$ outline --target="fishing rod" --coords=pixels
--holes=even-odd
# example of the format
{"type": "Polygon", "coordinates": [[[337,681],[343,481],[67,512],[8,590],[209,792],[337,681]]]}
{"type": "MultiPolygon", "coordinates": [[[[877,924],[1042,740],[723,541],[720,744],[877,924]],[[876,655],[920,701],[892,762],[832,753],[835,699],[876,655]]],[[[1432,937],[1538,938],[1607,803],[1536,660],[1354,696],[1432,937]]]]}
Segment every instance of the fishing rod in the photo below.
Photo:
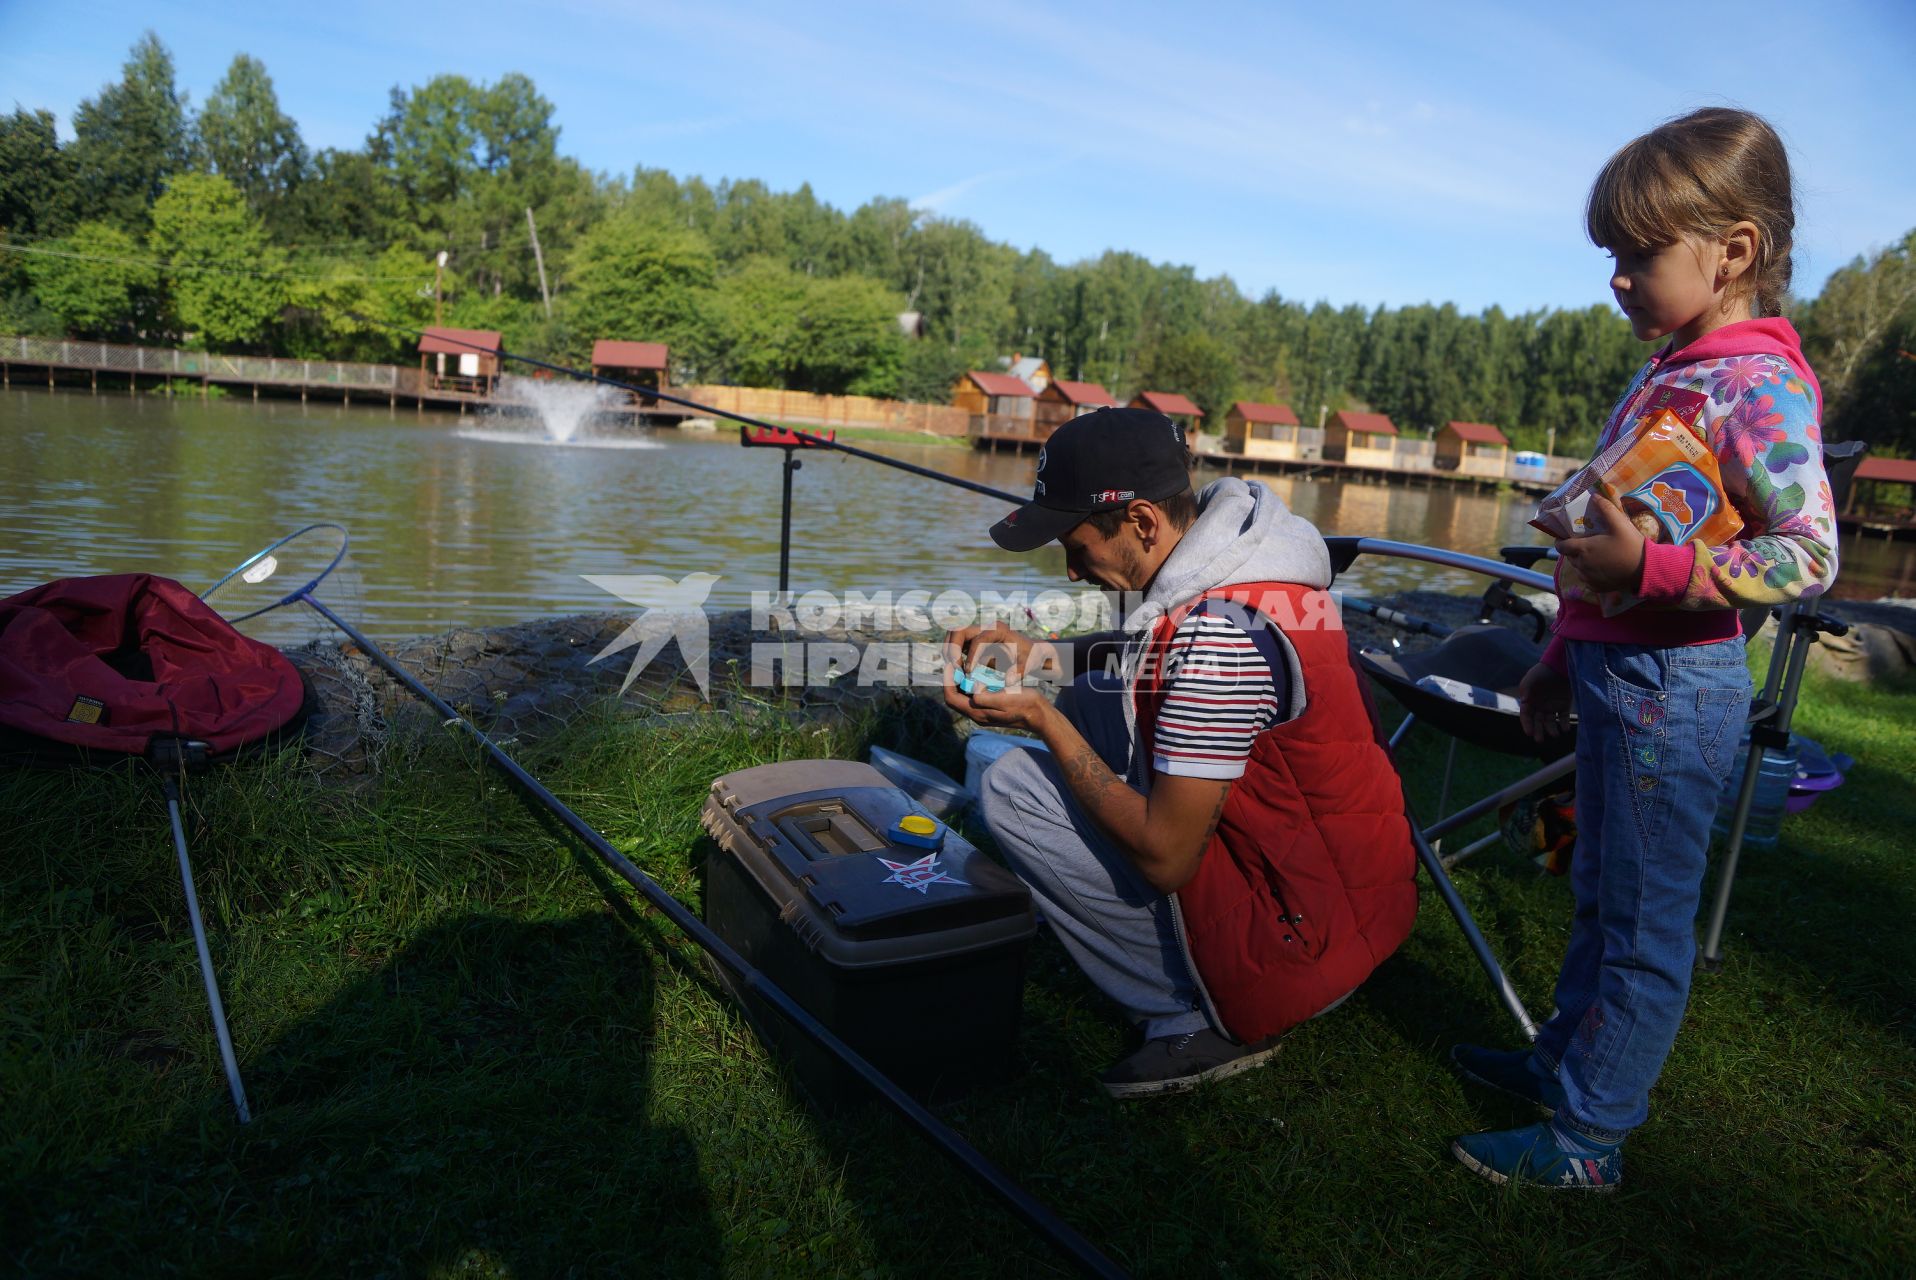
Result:
{"type": "MultiPolygon", "coordinates": [[[[762,430],[788,433],[810,446],[827,448],[1021,506],[1029,500],[1009,492],[840,442],[834,439],[713,406],[656,388],[645,387],[591,372],[452,337],[441,329],[433,331],[435,339],[466,347],[477,353],[487,354],[586,381],[635,393],[643,400],[661,400],[762,430]]],[[[416,338],[426,337],[426,331],[373,318],[347,310],[344,315],[359,322],[416,338]]]]}
{"type": "Polygon", "coordinates": [[[263,584],[282,568],[278,552],[302,536],[321,531],[339,536],[339,547],[325,567],[294,590],[241,616],[251,618],[286,605],[305,604],[350,639],[361,651],[439,715],[446,726],[464,731],[529,799],[541,807],[738,980],[744,994],[757,996],[778,1011],[790,1024],[844,1064],[942,1152],[1087,1275],[1123,1280],[1127,1273],[829,1029],[754,966],[511,757],[493,739],[398,664],[382,648],[317,597],[318,584],[344,560],[348,538],[343,527],[322,522],[294,532],[247,558],[201,595],[209,601],[232,583],[238,592],[263,584]]]}

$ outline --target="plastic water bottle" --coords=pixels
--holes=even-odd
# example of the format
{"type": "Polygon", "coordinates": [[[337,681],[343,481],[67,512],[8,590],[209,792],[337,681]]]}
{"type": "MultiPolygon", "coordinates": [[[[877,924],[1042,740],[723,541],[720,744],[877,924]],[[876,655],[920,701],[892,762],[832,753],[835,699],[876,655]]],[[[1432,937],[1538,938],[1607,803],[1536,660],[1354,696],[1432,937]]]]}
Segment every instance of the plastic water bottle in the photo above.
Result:
{"type": "MultiPolygon", "coordinates": [[[[1744,832],[1743,847],[1747,849],[1770,849],[1776,846],[1791,782],[1797,769],[1797,744],[1793,737],[1787,749],[1765,748],[1744,832]]],[[[1727,839],[1743,782],[1743,773],[1748,760],[1749,736],[1746,727],[1730,777],[1722,793],[1712,831],[1718,839],[1727,839]]]]}

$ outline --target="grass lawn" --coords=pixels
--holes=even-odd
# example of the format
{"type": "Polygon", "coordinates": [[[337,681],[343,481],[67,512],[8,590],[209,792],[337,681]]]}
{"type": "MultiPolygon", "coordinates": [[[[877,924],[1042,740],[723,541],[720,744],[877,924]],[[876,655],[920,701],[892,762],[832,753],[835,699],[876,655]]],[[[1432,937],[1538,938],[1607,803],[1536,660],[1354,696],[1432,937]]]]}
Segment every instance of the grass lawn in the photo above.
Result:
{"type": "MultiPolygon", "coordinates": [[[[683,940],[552,831],[452,735],[394,746],[383,786],[357,797],[317,787],[292,756],[195,780],[186,825],[255,1121],[242,1130],[230,1114],[157,790],[135,771],[0,773],[0,1259],[14,1273],[40,1275],[1058,1275],[1065,1265],[884,1109],[822,1120],[799,1102],[683,940]]],[[[1347,1007],[1294,1033],[1272,1066],[1190,1096],[1120,1107],[1102,1096],[1091,1076],[1128,1047],[1124,1029],[1046,935],[1033,952],[1018,1072],[941,1111],[951,1124],[1123,1265],[1150,1276],[1909,1274],[1916,1270],[1916,863],[1916,692],[1810,682],[1797,728],[1859,758],[1850,784],[1787,825],[1780,849],[1745,855],[1721,972],[1698,975],[1688,1020],[1616,1197],[1566,1199],[1491,1187],[1448,1156],[1452,1134],[1527,1119],[1521,1107],[1467,1091],[1444,1067],[1451,1042],[1515,1040],[1443,906],[1427,888],[1416,934],[1347,1007]]],[[[677,895],[696,901],[697,810],[710,777],[752,763],[899,744],[949,766],[954,742],[907,708],[831,730],[778,717],[580,723],[526,755],[545,781],[677,895]]],[[[1567,884],[1500,850],[1461,867],[1457,883],[1533,1010],[1545,1011],[1570,912],[1567,884]]],[[[1434,807],[1442,740],[1421,729],[1408,739],[1405,771],[1425,812],[1434,807]]],[[[1464,751],[1458,795],[1477,795],[1519,767],[1464,751]]]]}

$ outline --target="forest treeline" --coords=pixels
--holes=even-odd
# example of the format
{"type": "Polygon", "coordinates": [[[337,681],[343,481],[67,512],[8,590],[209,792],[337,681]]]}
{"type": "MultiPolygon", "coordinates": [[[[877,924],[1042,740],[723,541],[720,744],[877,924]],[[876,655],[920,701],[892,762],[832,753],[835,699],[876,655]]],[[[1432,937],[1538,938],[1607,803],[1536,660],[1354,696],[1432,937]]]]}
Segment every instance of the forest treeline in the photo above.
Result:
{"type": "MultiPolygon", "coordinates": [[[[676,379],[945,401],[957,376],[1013,352],[1046,357],[1056,376],[1100,382],[1124,398],[1141,388],[1184,392],[1217,418],[1234,398],[1284,400],[1310,423],[1323,408],[1371,407],[1416,431],[1457,418],[1497,423],[1521,446],[1586,449],[1613,399],[1645,354],[1613,307],[1466,314],[1449,304],[1374,308],[1244,293],[1232,280],[1116,250],[1073,264],[991,241],[978,227],[878,197],[847,213],[819,201],[808,186],[779,193],[754,180],[707,181],[640,167],[628,175],[597,175],[561,153],[553,106],[522,74],[485,84],[450,74],[394,91],[361,148],[308,150],[261,63],[242,53],[197,111],[178,88],[169,51],[151,32],[134,45],[120,77],[74,111],[71,142],[61,144],[50,112],[19,107],[0,121],[0,330],[336,359],[409,360],[410,343],[381,324],[417,327],[433,322],[437,287],[446,324],[503,331],[509,350],[580,363],[600,336],[669,342],[676,379]],[[922,336],[908,337],[898,322],[907,311],[922,317],[922,336]]],[[[1829,434],[1867,438],[1888,453],[1916,448],[1916,230],[1897,244],[1856,260],[1791,308],[1825,386],[1829,434]]]]}

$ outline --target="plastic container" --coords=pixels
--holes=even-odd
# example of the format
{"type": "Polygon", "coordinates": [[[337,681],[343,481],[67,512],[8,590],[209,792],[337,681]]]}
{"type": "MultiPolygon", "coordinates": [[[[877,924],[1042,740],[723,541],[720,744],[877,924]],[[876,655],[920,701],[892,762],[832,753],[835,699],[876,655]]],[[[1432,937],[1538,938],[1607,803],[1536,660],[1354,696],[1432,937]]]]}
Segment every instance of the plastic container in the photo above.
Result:
{"type": "MultiPolygon", "coordinates": [[[[1781,822],[1797,767],[1796,745],[1794,739],[1787,749],[1765,748],[1743,836],[1743,847],[1747,849],[1771,849],[1778,843],[1781,822]]],[[[1720,797],[1712,832],[1718,839],[1727,839],[1741,790],[1750,743],[1746,727],[1730,776],[1720,797]]]]}
{"type": "Polygon", "coordinates": [[[1025,748],[1048,752],[1048,747],[1039,739],[990,731],[978,730],[967,736],[965,749],[966,767],[965,789],[974,797],[981,794],[982,777],[986,769],[1000,757],[1010,751],[1025,748]]]}
{"type": "Polygon", "coordinates": [[[960,812],[972,802],[976,793],[930,765],[882,747],[872,746],[867,754],[870,764],[891,783],[904,791],[937,817],[960,812]]]}
{"type": "Polygon", "coordinates": [[[1855,763],[1853,757],[1843,753],[1831,754],[1816,741],[1799,735],[1792,735],[1792,743],[1797,753],[1797,768],[1791,784],[1789,797],[1785,807],[1786,815],[1806,811],[1822,796],[1842,786],[1848,773],[1855,763]]]}
{"type": "MultiPolygon", "coordinates": [[[[836,760],[803,760],[754,767],[715,779],[701,817],[718,848],[705,861],[704,920],[734,949],[861,1055],[905,1089],[928,1099],[956,1096],[979,1082],[1005,1078],[1021,1012],[1025,956],[1036,927],[1029,893],[1022,882],[941,823],[926,833],[922,807],[867,764],[836,760]],[[895,838],[900,831],[916,837],[910,845],[895,838]]],[[[741,1003],[758,1034],[788,1065],[798,1083],[818,1105],[833,1109],[870,1096],[848,1068],[719,970],[718,977],[741,1003]]]]}

